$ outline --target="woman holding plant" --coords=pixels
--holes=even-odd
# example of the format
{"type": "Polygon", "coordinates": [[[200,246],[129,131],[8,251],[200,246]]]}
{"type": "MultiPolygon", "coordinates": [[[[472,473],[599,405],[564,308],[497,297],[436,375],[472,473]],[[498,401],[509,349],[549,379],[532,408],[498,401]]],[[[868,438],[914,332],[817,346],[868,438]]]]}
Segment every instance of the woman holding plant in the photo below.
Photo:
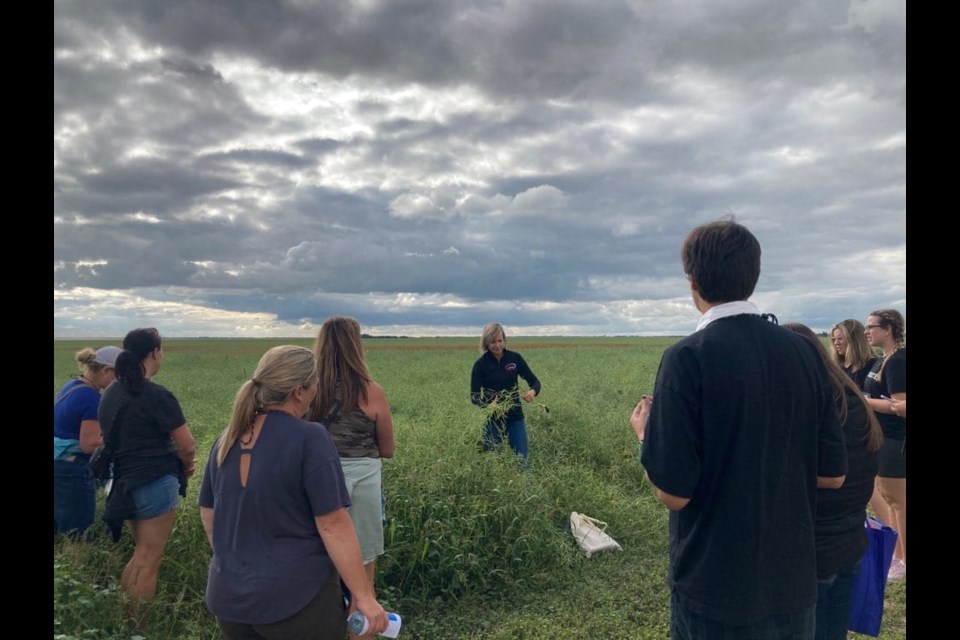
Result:
{"type": "Polygon", "coordinates": [[[487,451],[496,449],[506,437],[509,446],[520,458],[525,468],[528,462],[528,443],[524,415],[519,399],[529,403],[540,394],[541,384],[521,355],[505,348],[505,333],[501,323],[491,322],[484,326],[481,339],[481,355],[473,366],[471,377],[471,401],[487,411],[483,440],[483,448],[487,451]],[[530,388],[520,396],[517,378],[523,378],[530,388]]]}

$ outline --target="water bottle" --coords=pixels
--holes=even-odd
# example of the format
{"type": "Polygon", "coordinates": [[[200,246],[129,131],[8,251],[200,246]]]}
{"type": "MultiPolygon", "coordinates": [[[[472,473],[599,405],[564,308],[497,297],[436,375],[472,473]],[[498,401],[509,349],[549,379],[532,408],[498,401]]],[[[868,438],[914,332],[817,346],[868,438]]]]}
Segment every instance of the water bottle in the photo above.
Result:
{"type": "MultiPolygon", "coordinates": [[[[363,635],[369,630],[369,623],[365,616],[359,611],[355,611],[349,615],[347,622],[347,626],[350,632],[357,635],[363,635]]],[[[398,613],[387,612],[388,624],[385,630],[378,635],[389,638],[397,638],[401,628],[402,620],[398,613]]]]}

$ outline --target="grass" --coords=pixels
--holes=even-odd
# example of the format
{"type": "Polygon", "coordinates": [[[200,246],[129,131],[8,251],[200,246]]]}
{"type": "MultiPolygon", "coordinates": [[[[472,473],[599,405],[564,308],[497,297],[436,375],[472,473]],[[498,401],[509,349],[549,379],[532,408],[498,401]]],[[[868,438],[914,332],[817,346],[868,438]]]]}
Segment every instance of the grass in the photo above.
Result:
{"type": "MultiPolygon", "coordinates": [[[[549,638],[667,638],[668,619],[666,511],[653,496],[634,457],[637,444],[626,420],[641,393],[651,391],[660,356],[670,338],[514,338],[508,346],[522,352],[544,385],[541,401],[550,412],[525,404],[531,453],[530,472],[522,473],[509,455],[481,454],[478,449],[483,413],[469,402],[469,371],[478,353],[475,339],[410,339],[367,339],[368,358],[373,377],[383,384],[391,403],[397,438],[397,457],[384,463],[384,485],[387,498],[386,553],[378,562],[378,592],[385,607],[404,616],[402,638],[544,639],[549,638]],[[572,509],[610,523],[607,530],[624,549],[585,558],[565,527],[572,509]]],[[[133,547],[128,533],[116,546],[100,535],[83,544],[54,542],[54,636],[62,639],[152,638],[220,638],[219,631],[203,600],[210,553],[196,509],[198,474],[181,506],[160,574],[158,594],[147,624],[127,617],[117,578],[133,547]]],[[[198,444],[201,463],[228,418],[233,395],[266,349],[287,340],[167,340],[165,366],[156,379],[178,396],[198,444]]],[[[889,585],[881,640],[906,638],[906,590],[903,582],[889,585]]],[[[77,369],[72,355],[87,342],[54,341],[54,392],[77,369]]]]}

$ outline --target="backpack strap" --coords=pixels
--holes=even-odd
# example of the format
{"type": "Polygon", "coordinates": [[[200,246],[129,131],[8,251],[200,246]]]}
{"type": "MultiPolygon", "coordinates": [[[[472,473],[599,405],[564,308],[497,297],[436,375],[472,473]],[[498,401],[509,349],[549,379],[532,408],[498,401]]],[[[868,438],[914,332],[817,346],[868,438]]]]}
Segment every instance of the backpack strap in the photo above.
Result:
{"type": "Polygon", "coordinates": [[[81,381],[69,389],[57,398],[55,399],[54,406],[56,406],[63,400],[75,391],[83,387],[87,387],[96,390],[94,386],[85,380],[78,378],[76,379],[81,381]]]}

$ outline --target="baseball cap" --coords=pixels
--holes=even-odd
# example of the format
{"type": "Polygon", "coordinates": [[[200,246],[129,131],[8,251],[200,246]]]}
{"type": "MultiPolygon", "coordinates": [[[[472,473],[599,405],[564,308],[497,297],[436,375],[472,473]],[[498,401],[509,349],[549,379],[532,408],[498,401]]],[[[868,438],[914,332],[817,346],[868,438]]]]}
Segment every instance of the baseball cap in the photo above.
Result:
{"type": "Polygon", "coordinates": [[[94,363],[115,368],[117,358],[123,350],[119,347],[110,345],[103,347],[97,350],[94,363]]]}

